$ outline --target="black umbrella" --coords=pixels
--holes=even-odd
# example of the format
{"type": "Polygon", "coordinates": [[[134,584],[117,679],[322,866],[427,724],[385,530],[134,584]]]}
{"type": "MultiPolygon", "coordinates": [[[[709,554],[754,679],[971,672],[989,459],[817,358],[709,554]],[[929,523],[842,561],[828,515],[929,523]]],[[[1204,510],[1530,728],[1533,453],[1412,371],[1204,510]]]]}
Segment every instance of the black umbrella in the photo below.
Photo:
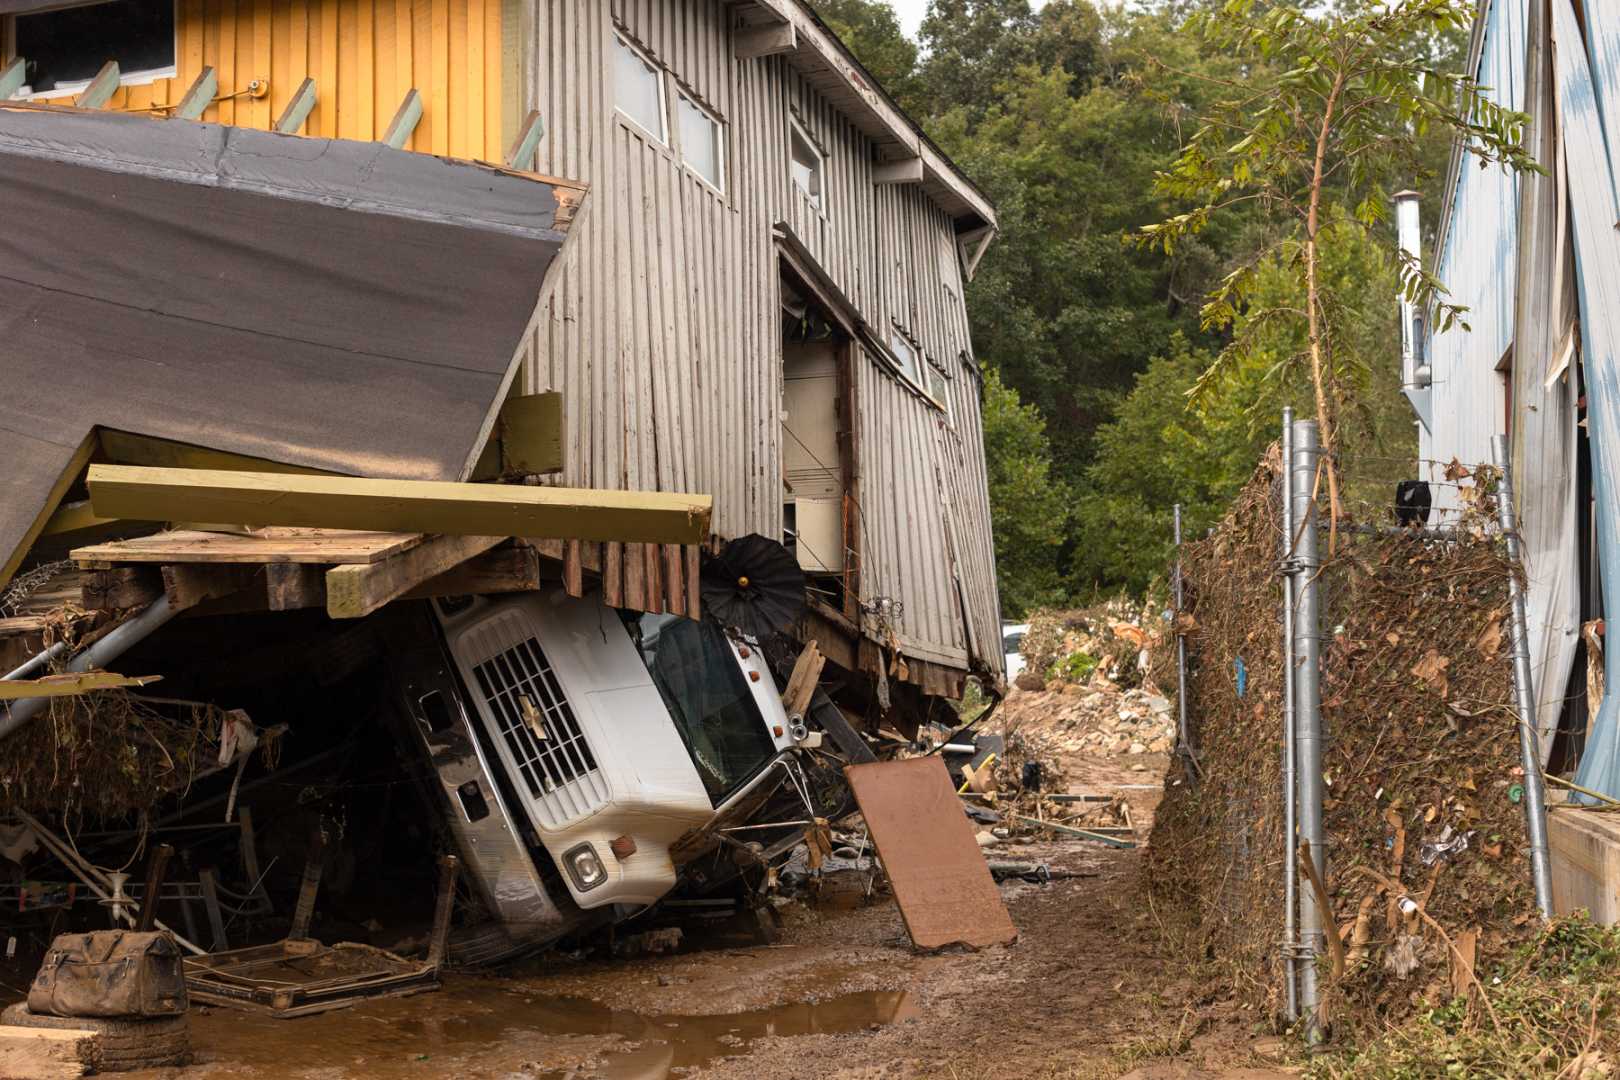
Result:
{"type": "Polygon", "coordinates": [[[701,573],[701,592],[704,611],[721,623],[758,639],[791,629],[805,610],[805,576],[795,557],[778,542],[754,533],[729,542],[720,555],[706,558],[701,573]]]}

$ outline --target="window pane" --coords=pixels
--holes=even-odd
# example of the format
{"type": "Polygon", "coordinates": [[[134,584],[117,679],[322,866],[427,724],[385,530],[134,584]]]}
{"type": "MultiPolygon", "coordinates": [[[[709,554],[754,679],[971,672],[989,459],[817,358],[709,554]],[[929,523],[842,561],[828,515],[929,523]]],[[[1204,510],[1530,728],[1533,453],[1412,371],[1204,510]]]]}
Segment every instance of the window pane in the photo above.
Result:
{"type": "Polygon", "coordinates": [[[695,172],[717,188],[723,187],[721,169],[720,129],[718,123],[681,94],[679,98],[679,127],[682,159],[695,172]]]}
{"type": "Polygon", "coordinates": [[[716,625],[667,615],[645,615],[629,625],[645,664],[661,694],[713,803],[717,804],[766,765],[775,756],[775,747],[752,693],[723,632],[716,625]]]}
{"type": "Polygon", "coordinates": [[[27,59],[26,81],[34,93],[46,93],[60,86],[92,79],[108,60],[117,60],[123,75],[171,68],[175,61],[174,0],[119,0],[108,3],[15,17],[15,54],[27,59]]]}
{"type": "Polygon", "coordinates": [[[891,349],[903,375],[913,385],[922,386],[920,376],[916,354],[907,340],[898,333],[892,333],[890,343],[891,349]]]}
{"type": "Polygon", "coordinates": [[[615,38],[617,48],[615,66],[615,103],[618,109],[661,141],[666,139],[660,89],[660,74],[622,40],[615,38]]]}
{"type": "Polygon", "coordinates": [[[813,205],[820,209],[822,205],[822,158],[820,153],[795,127],[791,138],[792,154],[791,173],[794,184],[808,196],[813,205]]]}

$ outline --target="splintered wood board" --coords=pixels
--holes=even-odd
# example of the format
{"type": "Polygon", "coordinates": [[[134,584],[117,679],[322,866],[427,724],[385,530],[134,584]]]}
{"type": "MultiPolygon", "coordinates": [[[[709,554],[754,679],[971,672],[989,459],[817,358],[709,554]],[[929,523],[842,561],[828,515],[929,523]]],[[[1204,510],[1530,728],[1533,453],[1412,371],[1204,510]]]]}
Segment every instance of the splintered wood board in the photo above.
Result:
{"type": "Polygon", "coordinates": [[[922,949],[935,949],[958,943],[976,947],[1013,942],[1017,934],[941,758],[934,755],[904,760],[848,765],[844,771],[875,843],[913,944],[922,949]]]}
{"type": "Polygon", "coordinates": [[[248,534],[218,533],[188,530],[167,531],[139,538],[103,543],[74,549],[70,556],[79,564],[144,563],[294,563],[327,565],[375,563],[415,547],[424,539],[423,534],[291,527],[267,527],[248,534]]]}

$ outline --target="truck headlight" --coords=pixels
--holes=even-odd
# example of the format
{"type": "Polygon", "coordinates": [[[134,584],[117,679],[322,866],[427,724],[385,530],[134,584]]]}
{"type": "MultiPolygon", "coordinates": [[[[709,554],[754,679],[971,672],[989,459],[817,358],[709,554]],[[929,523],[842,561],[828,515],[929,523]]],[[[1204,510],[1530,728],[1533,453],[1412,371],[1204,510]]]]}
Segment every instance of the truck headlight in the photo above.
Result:
{"type": "Polygon", "coordinates": [[[603,883],[607,876],[603,863],[590,843],[582,843],[567,851],[563,857],[563,863],[576,888],[583,893],[603,883]]]}

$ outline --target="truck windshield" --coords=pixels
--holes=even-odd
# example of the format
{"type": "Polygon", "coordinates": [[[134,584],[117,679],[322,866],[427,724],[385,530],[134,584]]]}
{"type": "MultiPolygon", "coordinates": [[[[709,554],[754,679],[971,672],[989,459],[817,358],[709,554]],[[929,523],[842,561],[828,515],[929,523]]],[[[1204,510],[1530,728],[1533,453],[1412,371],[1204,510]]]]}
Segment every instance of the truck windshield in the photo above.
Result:
{"type": "Polygon", "coordinates": [[[765,766],[776,752],[748,682],[723,632],[717,626],[667,614],[648,614],[629,622],[641,655],[690,753],[712,802],[718,804],[765,766]]]}

